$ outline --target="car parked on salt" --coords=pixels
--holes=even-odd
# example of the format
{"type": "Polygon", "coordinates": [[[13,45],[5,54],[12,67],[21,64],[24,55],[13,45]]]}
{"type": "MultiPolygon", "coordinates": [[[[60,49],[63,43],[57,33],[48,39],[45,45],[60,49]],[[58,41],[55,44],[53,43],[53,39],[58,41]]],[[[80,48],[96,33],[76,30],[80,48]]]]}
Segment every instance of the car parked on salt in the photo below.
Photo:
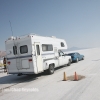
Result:
{"type": "Polygon", "coordinates": [[[70,53],[67,55],[71,56],[72,60],[72,62],[77,62],[81,60],[84,60],[84,55],[79,54],[78,52],[73,52],[75,53],[70,53]]]}

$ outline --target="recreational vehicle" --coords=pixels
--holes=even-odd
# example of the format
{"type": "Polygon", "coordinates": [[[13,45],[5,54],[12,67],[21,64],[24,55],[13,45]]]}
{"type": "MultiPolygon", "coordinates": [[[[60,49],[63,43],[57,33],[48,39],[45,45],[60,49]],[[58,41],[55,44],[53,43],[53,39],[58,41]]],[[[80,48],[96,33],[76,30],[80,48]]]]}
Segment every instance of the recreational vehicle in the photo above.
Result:
{"type": "Polygon", "coordinates": [[[8,74],[19,74],[17,75],[24,74],[36,74],[40,73],[44,71],[46,71],[50,74],[53,74],[54,72],[54,68],[64,65],[70,65],[71,63],[71,57],[66,55],[65,54],[65,53],[67,49],[67,45],[65,40],[63,39],[59,39],[53,36],[51,37],[47,37],[35,35],[25,35],[27,36],[13,37],[9,38],[5,41],[5,45],[7,54],[7,66],[8,74]]]}

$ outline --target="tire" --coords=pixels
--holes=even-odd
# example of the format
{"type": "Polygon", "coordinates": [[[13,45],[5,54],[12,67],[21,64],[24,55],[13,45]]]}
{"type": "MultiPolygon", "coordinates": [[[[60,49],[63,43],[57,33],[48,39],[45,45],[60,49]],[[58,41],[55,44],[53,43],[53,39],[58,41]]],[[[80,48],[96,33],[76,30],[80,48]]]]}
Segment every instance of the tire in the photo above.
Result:
{"type": "Polygon", "coordinates": [[[51,64],[49,65],[48,74],[53,74],[54,72],[54,64],[51,64]]]}
{"type": "Polygon", "coordinates": [[[67,65],[68,66],[72,65],[71,64],[71,60],[69,58],[69,61],[67,65]]]}
{"type": "Polygon", "coordinates": [[[84,57],[81,59],[84,60],[84,57]]]}
{"type": "Polygon", "coordinates": [[[77,62],[80,60],[77,58],[76,61],[77,62]]]}

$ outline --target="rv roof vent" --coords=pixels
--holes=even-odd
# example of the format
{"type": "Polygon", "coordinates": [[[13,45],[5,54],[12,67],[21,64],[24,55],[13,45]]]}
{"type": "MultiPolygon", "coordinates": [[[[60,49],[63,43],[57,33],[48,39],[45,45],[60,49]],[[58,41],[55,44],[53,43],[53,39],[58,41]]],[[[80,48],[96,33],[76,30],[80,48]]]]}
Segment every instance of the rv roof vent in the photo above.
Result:
{"type": "Polygon", "coordinates": [[[57,38],[55,36],[51,36],[53,38],[57,38]]]}
{"type": "Polygon", "coordinates": [[[12,36],[9,38],[7,39],[9,40],[17,39],[14,37],[12,36]]]}

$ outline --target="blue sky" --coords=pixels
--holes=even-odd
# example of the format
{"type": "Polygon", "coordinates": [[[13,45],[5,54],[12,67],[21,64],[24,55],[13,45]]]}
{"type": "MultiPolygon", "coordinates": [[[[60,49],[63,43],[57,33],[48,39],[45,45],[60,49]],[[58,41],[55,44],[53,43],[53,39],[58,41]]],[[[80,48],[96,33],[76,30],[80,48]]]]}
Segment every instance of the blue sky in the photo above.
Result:
{"type": "Polygon", "coordinates": [[[14,36],[19,36],[31,33],[35,33],[39,35],[46,36],[56,36],[56,37],[65,39],[67,43],[69,48],[74,47],[87,48],[96,47],[100,47],[100,0],[0,0],[0,41],[1,47],[0,45],[0,50],[5,50],[5,40],[12,35],[9,21],[10,19],[12,26],[12,28],[14,36]]]}

